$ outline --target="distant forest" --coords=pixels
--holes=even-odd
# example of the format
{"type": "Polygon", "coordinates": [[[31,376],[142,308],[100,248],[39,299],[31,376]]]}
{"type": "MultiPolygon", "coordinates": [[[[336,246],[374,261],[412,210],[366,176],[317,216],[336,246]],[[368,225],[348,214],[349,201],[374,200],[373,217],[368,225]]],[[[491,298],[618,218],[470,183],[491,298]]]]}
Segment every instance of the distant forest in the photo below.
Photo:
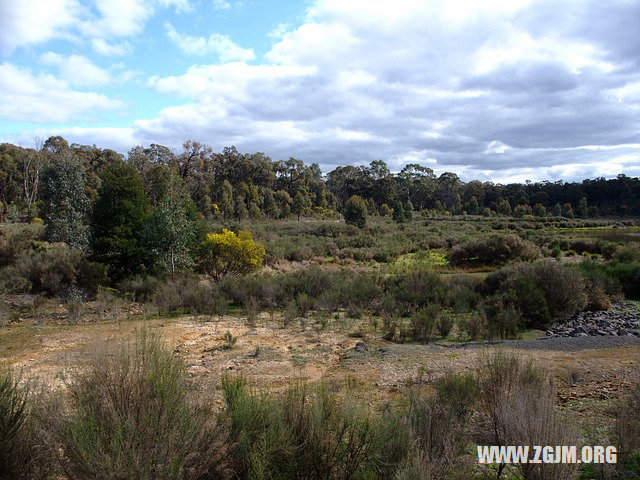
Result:
{"type": "Polygon", "coordinates": [[[214,152],[210,146],[193,141],[184,142],[182,153],[177,154],[167,147],[155,144],[134,147],[124,156],[112,150],[69,143],[63,138],[55,135],[34,148],[25,148],[7,143],[0,145],[0,221],[36,217],[42,192],[40,177],[48,165],[67,163],[78,165],[82,173],[84,189],[90,202],[95,200],[103,167],[116,162],[124,162],[133,166],[140,175],[146,193],[153,207],[159,202],[158,186],[171,171],[182,179],[198,211],[208,218],[228,219],[306,217],[330,217],[341,211],[348,199],[355,195],[365,200],[369,214],[390,215],[393,209],[429,210],[436,214],[543,216],[587,217],[640,215],[640,179],[622,174],[613,179],[598,178],[574,182],[547,182],[502,184],[476,181],[463,182],[455,173],[446,172],[438,176],[429,168],[416,164],[407,164],[399,173],[392,173],[383,160],[372,161],[369,166],[341,166],[324,176],[317,163],[307,165],[301,160],[293,158],[275,161],[262,153],[242,154],[234,147],[224,148],[222,152],[214,152]]]}

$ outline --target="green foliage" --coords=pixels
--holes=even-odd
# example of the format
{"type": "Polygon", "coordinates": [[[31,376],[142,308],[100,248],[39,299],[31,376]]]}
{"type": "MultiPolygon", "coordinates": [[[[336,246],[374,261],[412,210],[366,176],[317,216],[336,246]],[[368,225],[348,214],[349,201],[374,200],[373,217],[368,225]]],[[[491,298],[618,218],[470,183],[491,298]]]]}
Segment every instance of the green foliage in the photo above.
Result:
{"type": "Polygon", "coordinates": [[[365,201],[360,197],[354,194],[346,203],[343,212],[342,212],[346,223],[350,225],[354,225],[360,228],[364,228],[366,224],[367,210],[367,206],[365,201]]]}
{"type": "MultiPolygon", "coordinates": [[[[413,218],[413,213],[414,209],[413,205],[411,201],[407,201],[404,205],[403,207],[403,211],[404,215],[406,221],[411,221],[413,218]]],[[[458,195],[458,199],[459,201],[459,197],[458,195]]]]}
{"type": "Polygon", "coordinates": [[[92,245],[95,259],[108,266],[108,273],[112,279],[119,280],[129,275],[144,273],[150,264],[148,252],[144,245],[143,238],[144,227],[150,211],[150,206],[139,175],[133,166],[122,163],[114,163],[106,166],[102,173],[102,182],[98,192],[98,197],[93,207],[92,228],[93,241],[92,245]]]}
{"type": "Polygon", "coordinates": [[[619,457],[619,469],[627,473],[631,479],[635,475],[640,474],[640,384],[636,384],[630,390],[622,399],[622,400],[615,410],[616,418],[612,434],[612,439],[618,447],[619,457]]]}
{"type": "Polygon", "coordinates": [[[402,223],[406,221],[406,218],[404,212],[404,206],[403,208],[401,201],[400,203],[399,201],[394,204],[393,209],[392,217],[395,222],[398,223],[402,223]]]}
{"type": "Polygon", "coordinates": [[[73,247],[82,248],[87,247],[89,240],[89,227],[88,223],[89,207],[89,200],[85,192],[84,179],[81,166],[74,159],[55,163],[45,168],[42,173],[42,185],[41,196],[42,202],[40,211],[46,227],[45,231],[48,242],[64,242],[73,247]]]}
{"type": "Polygon", "coordinates": [[[209,409],[190,399],[191,390],[182,362],[163,346],[160,340],[142,331],[137,336],[134,343],[122,346],[120,350],[98,354],[88,370],[76,376],[69,386],[69,402],[67,406],[59,402],[52,405],[49,419],[60,462],[71,477],[79,479],[193,479],[216,478],[226,474],[226,438],[224,430],[216,421],[209,409]]]}
{"type": "Polygon", "coordinates": [[[250,390],[244,379],[225,376],[221,381],[234,444],[232,451],[237,478],[321,479],[344,480],[352,478],[365,479],[391,478],[410,448],[410,438],[400,422],[391,415],[379,418],[368,415],[366,410],[346,401],[341,403],[324,385],[314,389],[303,386],[292,387],[282,398],[275,398],[250,390]]]}
{"type": "Polygon", "coordinates": [[[195,206],[189,195],[183,182],[176,174],[171,174],[168,178],[158,206],[145,225],[144,242],[154,259],[158,269],[162,271],[166,271],[173,275],[192,266],[194,261],[192,254],[204,233],[204,226],[201,226],[195,206]]]}
{"type": "Polygon", "coordinates": [[[15,376],[12,371],[0,371],[0,480],[11,480],[32,479],[36,480],[47,477],[48,472],[51,468],[51,462],[42,447],[41,442],[30,415],[29,387],[21,382],[19,377],[15,376]]]}
{"type": "Polygon", "coordinates": [[[522,325],[531,328],[546,328],[554,321],[560,321],[568,318],[578,312],[584,310],[588,303],[587,292],[587,281],[575,268],[563,265],[554,260],[543,260],[532,264],[519,264],[496,271],[487,276],[484,282],[484,290],[485,296],[484,307],[491,323],[502,336],[513,336],[522,325]]]}
{"type": "Polygon", "coordinates": [[[449,260],[452,265],[501,265],[513,260],[528,260],[533,259],[539,256],[539,249],[531,242],[522,239],[515,235],[508,234],[506,235],[495,234],[490,236],[473,239],[461,245],[455,246],[449,255],[449,260]]]}
{"type": "MultiPolygon", "coordinates": [[[[573,428],[560,420],[555,411],[556,396],[552,378],[529,362],[524,361],[516,355],[497,351],[483,356],[478,371],[478,409],[483,419],[481,428],[485,433],[488,445],[576,445],[577,435],[573,428]]],[[[577,466],[570,464],[537,464],[533,463],[520,463],[518,467],[525,480],[534,480],[552,478],[574,478],[577,466]]],[[[497,475],[499,479],[505,465],[499,465],[497,475]]]]}
{"type": "Polygon", "coordinates": [[[29,280],[33,292],[44,292],[50,295],[58,295],[68,293],[74,287],[79,287],[83,294],[93,295],[97,290],[98,286],[105,281],[106,277],[103,265],[88,261],[78,250],[72,250],[66,245],[60,243],[45,250],[29,254],[25,252],[19,255],[15,263],[15,267],[23,277],[29,280]]]}
{"type": "Polygon", "coordinates": [[[411,316],[411,324],[412,338],[417,341],[423,343],[428,343],[432,338],[437,328],[440,315],[440,306],[433,304],[425,308],[418,311],[411,316]]]}

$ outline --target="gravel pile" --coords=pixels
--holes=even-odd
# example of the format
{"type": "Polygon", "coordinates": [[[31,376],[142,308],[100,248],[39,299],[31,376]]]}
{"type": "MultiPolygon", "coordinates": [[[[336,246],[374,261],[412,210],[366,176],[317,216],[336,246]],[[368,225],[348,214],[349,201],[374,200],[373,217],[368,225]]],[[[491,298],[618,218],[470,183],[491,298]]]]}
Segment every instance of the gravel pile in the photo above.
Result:
{"type": "Polygon", "coordinates": [[[640,337],[640,304],[633,302],[626,302],[622,304],[613,305],[610,310],[606,311],[590,312],[581,312],[568,321],[553,325],[547,332],[547,337],[580,337],[597,336],[632,337],[630,336],[640,337]]]}

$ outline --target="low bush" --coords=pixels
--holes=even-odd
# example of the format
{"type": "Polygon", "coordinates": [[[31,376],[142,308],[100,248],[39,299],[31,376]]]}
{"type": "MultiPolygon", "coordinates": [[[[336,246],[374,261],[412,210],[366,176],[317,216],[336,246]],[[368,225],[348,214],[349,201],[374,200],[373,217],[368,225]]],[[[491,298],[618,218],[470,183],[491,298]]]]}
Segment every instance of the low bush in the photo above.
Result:
{"type": "Polygon", "coordinates": [[[612,433],[612,439],[618,447],[620,470],[626,471],[629,477],[640,476],[640,384],[636,384],[622,401],[616,410],[616,421],[612,433]]]}
{"type": "Polygon", "coordinates": [[[27,293],[31,291],[33,286],[31,281],[23,275],[17,267],[13,265],[0,268],[0,294],[8,294],[27,293]]]}
{"type": "Polygon", "coordinates": [[[388,289],[395,298],[400,308],[404,309],[404,313],[414,311],[423,308],[432,303],[441,303],[445,297],[446,293],[446,286],[438,274],[424,270],[416,270],[390,279],[388,289]]]}
{"type": "Polygon", "coordinates": [[[106,269],[100,264],[88,261],[80,251],[70,249],[66,244],[56,244],[44,250],[31,254],[24,252],[16,259],[15,266],[21,274],[31,282],[33,293],[44,292],[50,295],[64,295],[66,291],[75,286],[82,289],[87,296],[94,296],[99,286],[106,282],[106,269]]]}
{"type": "Polygon", "coordinates": [[[219,478],[227,474],[227,440],[224,427],[217,422],[209,409],[192,401],[191,390],[183,364],[156,338],[141,331],[133,343],[125,345],[119,350],[97,354],[90,368],[73,379],[69,385],[69,404],[64,404],[60,401],[52,403],[48,417],[49,427],[61,465],[69,478],[82,479],[194,479],[219,478]]]}
{"type": "Polygon", "coordinates": [[[23,253],[30,254],[37,250],[40,242],[44,241],[44,225],[36,223],[25,225],[15,225],[9,226],[5,224],[0,226],[0,267],[13,264],[18,256],[23,253]]]}
{"type": "Polygon", "coordinates": [[[459,478],[470,470],[463,467],[462,459],[468,440],[467,419],[475,400],[476,383],[472,375],[459,375],[449,374],[435,382],[436,392],[431,398],[413,394],[410,397],[410,406],[408,414],[408,424],[416,446],[406,465],[399,472],[397,478],[459,478]]]}
{"type": "Polygon", "coordinates": [[[414,313],[411,318],[411,326],[412,338],[416,341],[424,343],[428,343],[432,338],[437,327],[441,311],[439,306],[433,304],[414,313]]]}
{"type": "Polygon", "coordinates": [[[51,459],[31,416],[31,405],[29,401],[29,387],[21,383],[20,379],[10,371],[0,371],[0,480],[11,480],[32,479],[36,480],[47,477],[51,469],[51,459]]]}
{"type": "Polygon", "coordinates": [[[160,284],[154,291],[153,298],[154,303],[161,312],[169,313],[174,312],[185,312],[193,314],[225,314],[219,310],[224,307],[223,303],[227,302],[225,295],[217,285],[212,285],[199,279],[194,276],[186,275],[167,280],[165,283],[160,284]]]}
{"type": "MultiPolygon", "coordinates": [[[[479,441],[486,445],[577,445],[576,432],[567,424],[560,422],[555,411],[555,390],[551,378],[532,364],[515,355],[498,351],[489,354],[482,358],[478,372],[478,389],[479,409],[485,421],[481,428],[479,441]]],[[[577,465],[557,463],[549,464],[522,463],[518,465],[524,480],[562,479],[574,477],[577,465]]],[[[505,465],[501,463],[498,467],[497,477],[499,478],[505,465]]]]}
{"type": "Polygon", "coordinates": [[[503,265],[509,261],[520,260],[531,260],[540,256],[540,250],[536,245],[515,235],[505,235],[495,234],[490,236],[477,238],[460,245],[455,246],[452,250],[449,256],[449,262],[453,265],[503,265]]]}
{"type": "Polygon", "coordinates": [[[398,466],[405,458],[410,447],[410,440],[406,431],[394,417],[375,417],[356,405],[346,401],[341,403],[324,385],[312,390],[304,385],[293,387],[282,397],[273,397],[251,390],[243,378],[222,377],[222,385],[233,442],[232,453],[236,478],[323,479],[340,480],[354,478],[367,478],[374,479],[391,478],[398,466]]]}
{"type": "Polygon", "coordinates": [[[437,329],[439,334],[443,339],[447,337],[451,331],[455,323],[453,315],[448,311],[442,311],[437,321],[437,329]]]}
{"type": "Polygon", "coordinates": [[[122,281],[118,284],[118,288],[121,292],[130,297],[133,301],[140,302],[152,301],[155,291],[160,287],[161,281],[159,278],[151,276],[138,276],[128,278],[122,281]]]}
{"type": "Polygon", "coordinates": [[[522,318],[523,326],[529,328],[547,328],[552,322],[566,319],[587,307],[587,282],[577,269],[566,266],[554,260],[547,259],[532,263],[523,263],[503,268],[487,276],[482,286],[484,297],[483,304],[490,321],[494,321],[496,316],[506,309],[514,310],[522,318]]]}

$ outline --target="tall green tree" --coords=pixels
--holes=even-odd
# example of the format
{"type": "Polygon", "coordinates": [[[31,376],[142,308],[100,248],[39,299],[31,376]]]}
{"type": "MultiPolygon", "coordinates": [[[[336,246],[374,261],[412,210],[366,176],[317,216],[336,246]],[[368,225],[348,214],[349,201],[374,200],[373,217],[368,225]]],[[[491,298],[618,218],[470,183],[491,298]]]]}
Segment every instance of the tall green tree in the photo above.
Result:
{"type": "Polygon", "coordinates": [[[407,201],[404,205],[403,210],[404,216],[407,221],[411,221],[413,218],[414,207],[411,201],[407,201]]]}
{"type": "Polygon", "coordinates": [[[83,248],[87,246],[89,241],[89,217],[90,203],[86,193],[82,168],[79,163],[69,158],[67,161],[57,162],[46,167],[42,172],[41,201],[40,213],[45,223],[45,232],[48,242],[63,242],[74,248],[83,248]]]}
{"type": "Polygon", "coordinates": [[[398,201],[394,204],[392,218],[397,223],[402,223],[406,221],[406,219],[404,213],[404,209],[402,203],[398,201]]]}
{"type": "Polygon", "coordinates": [[[294,197],[293,202],[291,209],[293,214],[297,215],[299,221],[301,216],[305,209],[311,206],[311,202],[308,193],[301,190],[298,190],[294,197]]]}
{"type": "Polygon", "coordinates": [[[233,197],[233,188],[231,184],[228,180],[224,180],[222,187],[222,194],[220,204],[220,209],[222,212],[224,219],[227,220],[233,217],[235,210],[235,203],[233,197]]]}
{"type": "Polygon", "coordinates": [[[588,205],[586,197],[582,197],[579,202],[576,211],[577,215],[581,218],[587,218],[588,214],[588,205]]]}
{"type": "Polygon", "coordinates": [[[345,204],[343,212],[344,219],[347,224],[354,225],[360,228],[364,228],[366,224],[367,210],[367,204],[362,197],[353,194],[345,204]]]}
{"type": "Polygon", "coordinates": [[[92,232],[92,245],[95,259],[107,265],[110,277],[115,281],[132,274],[144,272],[149,266],[150,258],[143,241],[144,226],[150,212],[149,202],[145,194],[141,178],[133,166],[119,162],[107,166],[103,171],[97,199],[94,205],[91,224],[92,232]]]}
{"type": "Polygon", "coordinates": [[[193,266],[193,252],[196,247],[198,238],[204,238],[204,232],[195,205],[191,198],[182,178],[172,172],[162,194],[160,203],[149,219],[145,227],[144,241],[149,251],[153,256],[154,266],[158,269],[169,272],[173,276],[179,271],[193,266]]]}

